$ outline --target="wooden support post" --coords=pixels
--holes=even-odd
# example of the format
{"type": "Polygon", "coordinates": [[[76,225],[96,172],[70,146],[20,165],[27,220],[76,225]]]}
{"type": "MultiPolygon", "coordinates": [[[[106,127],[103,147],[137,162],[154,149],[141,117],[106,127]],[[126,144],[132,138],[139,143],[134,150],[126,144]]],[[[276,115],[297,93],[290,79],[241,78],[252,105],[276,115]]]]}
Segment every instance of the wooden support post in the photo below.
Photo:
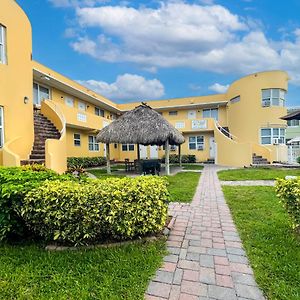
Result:
{"type": "Polygon", "coordinates": [[[178,145],[178,149],[179,161],[179,166],[182,167],[182,162],[181,149],[181,145],[178,145]]]}
{"type": "Polygon", "coordinates": [[[140,144],[137,144],[137,158],[139,162],[140,160],[140,144]]]}
{"type": "Polygon", "coordinates": [[[110,145],[108,144],[106,144],[106,151],[107,167],[107,174],[111,174],[111,170],[110,157],[110,145]]]}
{"type": "Polygon", "coordinates": [[[169,140],[167,140],[165,144],[165,165],[166,175],[170,175],[170,171],[169,156],[170,151],[169,146],[169,140]]]}

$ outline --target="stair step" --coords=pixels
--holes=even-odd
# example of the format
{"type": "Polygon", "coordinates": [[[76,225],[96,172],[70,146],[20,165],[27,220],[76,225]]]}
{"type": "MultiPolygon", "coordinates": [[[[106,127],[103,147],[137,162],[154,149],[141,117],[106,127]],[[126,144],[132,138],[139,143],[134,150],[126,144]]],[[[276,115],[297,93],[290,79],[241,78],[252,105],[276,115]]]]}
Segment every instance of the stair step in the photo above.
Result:
{"type": "Polygon", "coordinates": [[[21,162],[21,165],[25,165],[40,164],[45,164],[45,159],[30,159],[26,160],[22,160],[21,162]]]}

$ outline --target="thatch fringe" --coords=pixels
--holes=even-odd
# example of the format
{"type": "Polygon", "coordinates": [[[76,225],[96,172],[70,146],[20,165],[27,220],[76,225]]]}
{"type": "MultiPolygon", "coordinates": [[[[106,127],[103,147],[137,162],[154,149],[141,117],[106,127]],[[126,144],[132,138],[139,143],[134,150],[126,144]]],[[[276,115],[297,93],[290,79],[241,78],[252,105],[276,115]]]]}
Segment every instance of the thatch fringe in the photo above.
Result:
{"type": "Polygon", "coordinates": [[[153,145],[164,145],[168,139],[170,145],[178,145],[185,142],[183,135],[164,118],[160,114],[144,103],[142,104],[134,109],[125,113],[119,118],[101,130],[97,136],[97,142],[109,144],[114,143],[125,144],[130,143],[130,144],[153,145]]]}

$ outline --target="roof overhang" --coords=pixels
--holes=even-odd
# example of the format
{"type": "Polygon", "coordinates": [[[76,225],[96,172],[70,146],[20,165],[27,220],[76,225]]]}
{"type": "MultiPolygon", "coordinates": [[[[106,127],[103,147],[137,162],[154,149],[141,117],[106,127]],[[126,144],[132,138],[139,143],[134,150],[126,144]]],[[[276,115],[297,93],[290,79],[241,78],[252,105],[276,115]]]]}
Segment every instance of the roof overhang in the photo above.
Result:
{"type": "Polygon", "coordinates": [[[42,84],[46,85],[50,87],[56,88],[70,95],[83,100],[107,110],[114,113],[121,113],[122,111],[115,107],[105,102],[105,100],[99,98],[95,96],[95,97],[79,89],[75,88],[70,85],[66,83],[61,81],[54,77],[37,69],[33,68],[33,76],[34,80],[42,84]]]}
{"type": "Polygon", "coordinates": [[[282,120],[287,120],[285,121],[292,120],[300,120],[300,110],[293,112],[288,114],[288,115],[281,117],[282,120]]]}

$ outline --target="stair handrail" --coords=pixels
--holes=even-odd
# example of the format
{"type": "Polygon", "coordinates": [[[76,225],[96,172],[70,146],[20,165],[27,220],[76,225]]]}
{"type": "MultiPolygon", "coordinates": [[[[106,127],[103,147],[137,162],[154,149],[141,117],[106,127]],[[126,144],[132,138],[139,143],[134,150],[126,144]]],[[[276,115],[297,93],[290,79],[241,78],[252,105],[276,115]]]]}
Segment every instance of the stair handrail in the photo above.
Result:
{"type": "Polygon", "coordinates": [[[231,139],[232,140],[237,140],[238,138],[234,135],[232,134],[223,127],[221,125],[217,120],[215,120],[215,124],[218,130],[226,137],[231,139]],[[224,133],[225,131],[228,135],[227,137],[224,133]]]}

